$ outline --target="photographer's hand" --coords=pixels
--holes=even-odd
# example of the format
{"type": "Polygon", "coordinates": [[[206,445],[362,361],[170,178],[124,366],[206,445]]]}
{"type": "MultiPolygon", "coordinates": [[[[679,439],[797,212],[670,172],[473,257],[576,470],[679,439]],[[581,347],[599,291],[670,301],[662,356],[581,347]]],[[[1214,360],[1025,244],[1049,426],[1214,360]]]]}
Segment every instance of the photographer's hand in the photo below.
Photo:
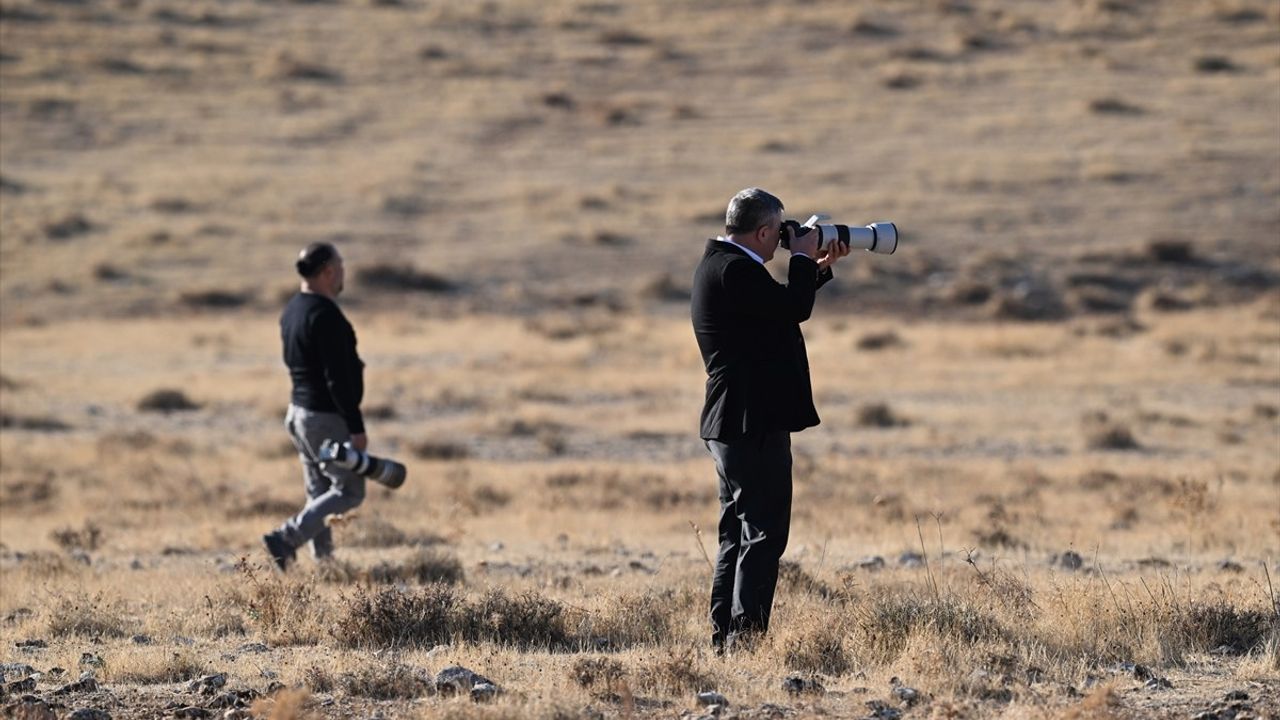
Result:
{"type": "Polygon", "coordinates": [[[820,270],[826,270],[836,263],[839,259],[848,255],[851,253],[851,246],[837,241],[832,241],[823,252],[822,256],[818,259],[818,263],[820,270]]]}
{"type": "Polygon", "coordinates": [[[368,444],[367,433],[359,433],[351,435],[350,441],[353,447],[358,450],[363,451],[367,449],[368,444]]]}
{"type": "Polygon", "coordinates": [[[820,233],[813,229],[809,229],[805,234],[798,236],[795,234],[791,226],[787,226],[786,231],[790,237],[789,246],[793,256],[797,254],[801,254],[813,259],[817,257],[820,233]]]}

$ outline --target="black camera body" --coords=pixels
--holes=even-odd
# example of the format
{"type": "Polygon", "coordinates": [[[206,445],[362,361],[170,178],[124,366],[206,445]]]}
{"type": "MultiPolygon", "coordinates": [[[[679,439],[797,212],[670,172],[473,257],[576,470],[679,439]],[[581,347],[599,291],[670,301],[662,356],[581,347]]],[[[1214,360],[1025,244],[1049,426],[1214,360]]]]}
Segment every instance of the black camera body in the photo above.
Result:
{"type": "Polygon", "coordinates": [[[791,229],[795,237],[802,237],[813,231],[819,232],[819,250],[825,249],[833,242],[881,254],[893,254],[896,250],[898,242],[898,232],[895,224],[891,222],[877,222],[861,227],[857,227],[838,224],[821,224],[828,216],[813,215],[803,224],[791,219],[784,220],[779,232],[780,243],[783,248],[790,249],[790,241],[787,230],[791,229]]]}

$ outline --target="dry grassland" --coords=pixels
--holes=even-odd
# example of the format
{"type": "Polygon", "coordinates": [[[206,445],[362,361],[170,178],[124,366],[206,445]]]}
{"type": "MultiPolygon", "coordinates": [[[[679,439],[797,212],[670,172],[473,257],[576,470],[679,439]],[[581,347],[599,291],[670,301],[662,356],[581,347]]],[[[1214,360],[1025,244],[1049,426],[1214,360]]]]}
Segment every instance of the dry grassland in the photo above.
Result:
{"type": "Polygon", "coordinates": [[[0,0],[0,663],[0,715],[59,718],[93,707],[116,717],[327,717],[595,718],[703,716],[695,695],[714,689],[729,699],[721,717],[1280,717],[1280,672],[1280,3],[1272,1],[584,2],[0,0]],[[691,268],[732,192],[755,183],[779,193],[796,216],[824,210],[849,223],[894,218],[907,231],[899,254],[845,260],[805,328],[822,426],[796,436],[796,511],[771,636],[755,654],[719,659],[708,651],[705,607],[717,512],[713,466],[694,433],[703,377],[684,311],[691,268]],[[349,259],[348,309],[366,362],[371,450],[407,461],[411,480],[396,493],[378,489],[337,529],[338,561],[275,576],[256,541],[302,501],[299,467],[281,424],[287,391],[275,323],[298,246],[331,238],[349,259]],[[490,703],[441,694],[434,675],[454,663],[486,675],[502,689],[490,703]]]}

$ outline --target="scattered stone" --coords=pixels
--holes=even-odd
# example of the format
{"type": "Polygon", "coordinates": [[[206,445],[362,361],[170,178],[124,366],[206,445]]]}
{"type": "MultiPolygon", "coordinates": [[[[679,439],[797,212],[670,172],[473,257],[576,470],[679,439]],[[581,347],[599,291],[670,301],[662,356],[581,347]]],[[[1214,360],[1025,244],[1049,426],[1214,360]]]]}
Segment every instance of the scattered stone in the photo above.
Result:
{"type": "Polygon", "coordinates": [[[237,648],[237,651],[243,653],[264,653],[270,650],[269,646],[264,643],[258,642],[253,642],[242,645],[237,648]]]}
{"type": "Polygon", "coordinates": [[[907,568],[918,568],[925,566],[925,559],[923,555],[909,551],[901,554],[897,560],[899,566],[907,568]]]}
{"type": "Polygon", "coordinates": [[[46,224],[44,230],[46,237],[53,240],[66,240],[91,231],[94,227],[84,216],[77,214],[72,214],[60,220],[46,224]]]}
{"type": "Polygon", "coordinates": [[[6,676],[25,677],[35,674],[36,670],[30,665],[23,663],[5,663],[0,665],[0,680],[6,676]]]}
{"type": "Polygon", "coordinates": [[[42,639],[27,639],[15,643],[16,648],[27,650],[40,649],[44,649],[48,647],[47,642],[42,639]]]}
{"type": "Polygon", "coordinates": [[[1144,687],[1150,690],[1166,690],[1171,689],[1175,686],[1166,678],[1160,677],[1152,677],[1145,683],[1144,687]]]}
{"type": "Polygon", "coordinates": [[[6,692],[11,695],[32,692],[36,689],[37,681],[35,677],[27,677],[27,678],[9,683],[5,688],[6,692]]]}
{"type": "Polygon", "coordinates": [[[100,709],[92,708],[82,708],[74,711],[67,716],[67,720],[113,720],[109,712],[100,709]]]}
{"type": "Polygon", "coordinates": [[[208,703],[208,707],[212,708],[225,709],[247,708],[259,697],[259,693],[255,690],[251,689],[241,689],[228,691],[221,694],[208,703]]]}
{"type": "Polygon", "coordinates": [[[51,693],[56,696],[87,692],[96,692],[99,688],[97,681],[91,676],[62,686],[55,690],[51,693]]]}
{"type": "Polygon", "coordinates": [[[207,696],[212,696],[226,684],[227,679],[225,673],[217,673],[203,676],[195,680],[191,681],[188,685],[188,691],[207,696]]]}
{"type": "Polygon", "coordinates": [[[38,697],[31,695],[25,695],[16,701],[5,706],[6,717],[19,718],[26,720],[56,720],[56,715],[47,703],[38,697]]]}
{"type": "Polygon", "coordinates": [[[490,682],[478,682],[470,689],[470,696],[473,701],[478,702],[487,702],[493,700],[500,692],[498,687],[494,684],[490,682]]]}
{"type": "Polygon", "coordinates": [[[725,696],[720,693],[711,691],[698,693],[696,697],[698,705],[702,707],[714,706],[727,707],[729,703],[725,696]]]}
{"type": "Polygon", "coordinates": [[[825,692],[825,688],[814,679],[809,679],[798,676],[787,676],[782,683],[782,688],[787,692],[796,695],[808,693],[820,694],[825,692]]]}
{"type": "Polygon", "coordinates": [[[174,710],[174,717],[179,718],[183,718],[189,720],[200,720],[212,717],[212,712],[204,708],[196,706],[186,706],[174,710]]]}
{"type": "Polygon", "coordinates": [[[1050,564],[1067,570],[1074,571],[1081,569],[1084,562],[1082,557],[1079,553],[1069,550],[1060,554],[1054,555],[1050,564]]]}
{"type": "Polygon", "coordinates": [[[139,634],[132,636],[131,640],[134,644],[141,645],[148,645],[152,643],[152,639],[150,636],[143,634],[139,634]]]}
{"type": "Polygon", "coordinates": [[[880,556],[870,556],[857,561],[856,566],[860,569],[870,571],[877,571],[883,569],[886,565],[884,558],[880,556]]]}
{"type": "Polygon", "coordinates": [[[872,712],[867,716],[868,720],[899,720],[902,715],[901,711],[879,700],[868,700],[865,704],[867,708],[872,712]]]}
{"type": "Polygon", "coordinates": [[[893,695],[908,707],[916,705],[922,698],[920,691],[911,687],[899,684],[898,678],[894,677],[891,681],[893,695]]]}
{"type": "Polygon", "coordinates": [[[1228,702],[1233,701],[1245,701],[1249,700],[1249,696],[1245,691],[1239,690],[1235,690],[1229,692],[1224,695],[1223,700],[1228,702]]]}
{"type": "MultiPolygon", "coordinates": [[[[455,665],[444,668],[438,673],[435,679],[436,688],[439,693],[446,696],[457,694],[472,694],[476,687],[482,685],[494,686],[493,693],[497,692],[497,685],[487,678],[461,666],[455,665]]],[[[481,690],[482,695],[489,691],[481,690]]]]}

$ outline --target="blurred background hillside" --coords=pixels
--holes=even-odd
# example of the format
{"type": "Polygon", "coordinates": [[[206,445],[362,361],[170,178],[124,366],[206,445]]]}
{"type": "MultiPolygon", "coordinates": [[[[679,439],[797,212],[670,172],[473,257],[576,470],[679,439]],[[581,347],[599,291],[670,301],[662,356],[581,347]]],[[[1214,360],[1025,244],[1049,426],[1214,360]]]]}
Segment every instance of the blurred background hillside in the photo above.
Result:
{"type": "Polygon", "coordinates": [[[355,270],[349,302],[429,313],[524,313],[547,308],[678,311],[703,239],[720,232],[724,203],[738,188],[758,184],[780,195],[797,218],[824,211],[849,224],[895,219],[906,234],[897,257],[863,259],[832,311],[869,309],[1034,319],[1128,311],[1135,302],[1175,306],[1232,302],[1276,286],[1280,271],[1280,3],[1272,1],[992,0],[736,2],[564,0],[454,3],[413,0],[270,2],[263,0],[2,0],[0,9],[0,324],[40,323],[73,317],[186,313],[190,310],[274,312],[293,283],[289,264],[298,247],[313,240],[338,240],[355,270]]]}

